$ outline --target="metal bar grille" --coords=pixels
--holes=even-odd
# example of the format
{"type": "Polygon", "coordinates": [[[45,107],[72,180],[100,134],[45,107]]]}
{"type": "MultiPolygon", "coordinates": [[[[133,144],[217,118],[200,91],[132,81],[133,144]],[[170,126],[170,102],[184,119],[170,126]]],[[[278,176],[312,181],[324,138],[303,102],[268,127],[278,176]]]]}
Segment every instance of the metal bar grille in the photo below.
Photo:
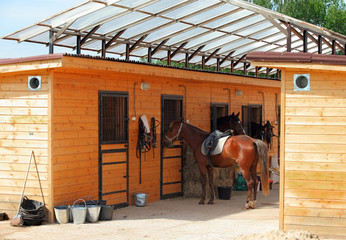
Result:
{"type": "Polygon", "coordinates": [[[125,96],[103,95],[101,98],[102,103],[101,106],[101,144],[114,143],[127,142],[126,127],[126,106],[127,102],[125,96]]]}

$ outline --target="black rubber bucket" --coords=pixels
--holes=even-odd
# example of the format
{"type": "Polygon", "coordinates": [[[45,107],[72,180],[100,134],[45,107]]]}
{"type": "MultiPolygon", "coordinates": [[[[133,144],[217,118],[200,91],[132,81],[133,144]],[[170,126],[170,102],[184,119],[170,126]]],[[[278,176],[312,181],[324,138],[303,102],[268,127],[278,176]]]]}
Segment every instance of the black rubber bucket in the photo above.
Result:
{"type": "Polygon", "coordinates": [[[219,199],[224,200],[230,200],[231,196],[232,187],[230,186],[221,186],[217,188],[218,190],[218,195],[219,199]]]}
{"type": "Polygon", "coordinates": [[[114,208],[114,206],[108,205],[101,205],[100,220],[112,220],[114,208]]]}

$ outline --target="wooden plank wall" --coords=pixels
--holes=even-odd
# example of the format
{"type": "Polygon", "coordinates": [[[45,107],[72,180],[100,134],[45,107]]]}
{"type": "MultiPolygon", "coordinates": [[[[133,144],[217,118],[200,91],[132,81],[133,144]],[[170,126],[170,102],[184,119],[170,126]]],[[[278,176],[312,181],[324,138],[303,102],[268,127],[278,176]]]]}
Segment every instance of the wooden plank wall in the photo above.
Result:
{"type": "MultiPolygon", "coordinates": [[[[49,75],[45,72],[27,72],[29,73],[5,74],[0,75],[0,212],[6,212],[10,218],[14,217],[17,211],[30,158],[31,152],[34,150],[36,157],[40,177],[46,203],[49,204],[48,193],[48,137],[48,123],[49,115],[48,111],[49,75]],[[28,76],[34,76],[39,74],[42,78],[42,86],[41,91],[28,91],[28,76]]],[[[32,162],[25,191],[25,194],[28,198],[42,201],[41,193],[34,163],[32,162]]]]}
{"type": "MultiPolygon", "coordinates": [[[[183,84],[186,88],[186,117],[191,124],[208,131],[210,127],[210,102],[229,103],[228,92],[222,88],[232,88],[232,96],[231,111],[241,112],[241,105],[254,104],[262,104],[262,96],[258,91],[264,91],[266,99],[266,118],[272,122],[276,121],[274,95],[280,93],[280,89],[268,87],[256,87],[245,85],[191,81],[187,78],[160,77],[153,75],[100,71],[95,71],[83,69],[72,69],[62,68],[54,72],[53,129],[53,171],[54,201],[55,205],[71,203],[79,197],[97,199],[98,181],[98,91],[124,91],[129,93],[129,181],[130,197],[135,192],[144,192],[149,193],[149,201],[160,200],[160,127],[157,128],[158,148],[146,154],[142,161],[142,184],[139,184],[139,160],[136,156],[136,147],[138,131],[138,118],[145,113],[148,119],[154,116],[157,120],[161,120],[161,95],[164,94],[184,96],[185,92],[184,88],[178,86],[183,84]],[[130,120],[134,115],[134,86],[137,82],[136,91],[136,121],[130,120]],[[145,91],[139,87],[142,80],[150,84],[150,89],[145,91]],[[241,89],[244,95],[237,97],[235,96],[235,89],[241,89]]],[[[158,68],[157,71],[173,77],[175,69],[158,68]]],[[[271,153],[277,154],[277,143],[271,153]]],[[[133,63],[133,68],[142,67],[133,63]]],[[[205,74],[194,72],[190,74],[205,74]]],[[[112,64],[110,61],[103,64],[112,64]]],[[[134,203],[131,197],[130,204],[134,203]]],[[[84,60],[84,65],[89,60],[84,60]]],[[[213,78],[218,76],[213,74],[213,78]]]]}
{"type": "Polygon", "coordinates": [[[284,120],[285,125],[284,168],[284,180],[282,215],[281,223],[285,230],[303,229],[335,239],[341,238],[346,235],[346,170],[345,166],[346,158],[346,72],[321,71],[315,70],[287,70],[285,74],[284,93],[285,108],[283,110],[285,115],[284,120]],[[303,92],[293,91],[293,73],[310,74],[311,84],[311,91],[303,92]]]}

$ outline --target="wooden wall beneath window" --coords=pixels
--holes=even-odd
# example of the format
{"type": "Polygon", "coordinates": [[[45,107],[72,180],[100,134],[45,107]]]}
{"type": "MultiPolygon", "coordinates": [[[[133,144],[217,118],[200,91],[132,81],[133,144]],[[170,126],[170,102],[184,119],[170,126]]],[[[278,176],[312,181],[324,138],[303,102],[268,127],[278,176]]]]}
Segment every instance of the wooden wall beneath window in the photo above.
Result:
{"type": "Polygon", "coordinates": [[[286,69],[283,73],[282,114],[283,131],[281,161],[281,177],[282,183],[280,221],[281,228],[286,230],[301,229],[308,230],[321,236],[328,234],[328,238],[338,239],[346,235],[346,169],[345,165],[346,159],[346,72],[298,69],[286,69]],[[310,74],[310,91],[293,91],[293,74],[310,74]]]}

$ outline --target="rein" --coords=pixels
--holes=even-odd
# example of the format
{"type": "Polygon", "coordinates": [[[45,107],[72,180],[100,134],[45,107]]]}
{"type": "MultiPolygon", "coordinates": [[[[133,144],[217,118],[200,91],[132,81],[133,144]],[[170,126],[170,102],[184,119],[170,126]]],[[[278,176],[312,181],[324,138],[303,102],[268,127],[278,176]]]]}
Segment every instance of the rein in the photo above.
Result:
{"type": "Polygon", "coordinates": [[[179,129],[177,133],[174,137],[170,138],[166,135],[165,134],[165,138],[169,141],[171,145],[173,145],[173,141],[174,139],[179,137],[183,124],[182,121],[179,128],[179,129]]]}

